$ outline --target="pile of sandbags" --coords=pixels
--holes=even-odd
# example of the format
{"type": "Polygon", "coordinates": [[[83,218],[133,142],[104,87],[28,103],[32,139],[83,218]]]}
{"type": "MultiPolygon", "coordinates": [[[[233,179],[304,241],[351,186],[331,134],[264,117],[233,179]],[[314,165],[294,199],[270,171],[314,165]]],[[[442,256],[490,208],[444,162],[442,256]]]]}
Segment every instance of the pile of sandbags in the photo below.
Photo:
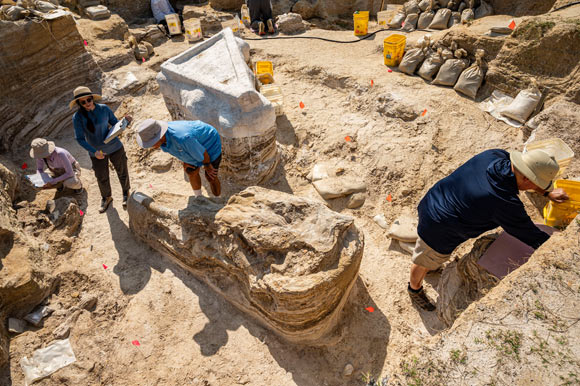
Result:
{"type": "Polygon", "coordinates": [[[409,0],[404,5],[403,9],[393,17],[393,19],[388,23],[388,27],[392,29],[400,29],[407,32],[411,32],[417,29],[434,29],[439,30],[446,29],[461,23],[465,24],[475,19],[493,15],[493,7],[485,0],[409,0]]]}
{"type": "Polygon", "coordinates": [[[458,48],[457,42],[452,42],[450,46],[446,47],[439,42],[435,42],[431,40],[431,35],[427,34],[417,42],[417,47],[406,52],[399,66],[399,70],[409,75],[417,74],[427,81],[432,81],[432,84],[450,87],[454,87],[457,92],[474,99],[485,78],[485,70],[483,60],[485,52],[479,48],[475,53],[475,63],[471,66],[467,51],[462,48],[458,48]]]}
{"type": "Polygon", "coordinates": [[[42,16],[42,14],[47,14],[58,10],[59,9],[67,9],[60,6],[57,0],[48,1],[36,0],[20,0],[16,1],[10,0],[3,0],[0,9],[0,20],[14,21],[23,19],[29,16],[42,16]]]}

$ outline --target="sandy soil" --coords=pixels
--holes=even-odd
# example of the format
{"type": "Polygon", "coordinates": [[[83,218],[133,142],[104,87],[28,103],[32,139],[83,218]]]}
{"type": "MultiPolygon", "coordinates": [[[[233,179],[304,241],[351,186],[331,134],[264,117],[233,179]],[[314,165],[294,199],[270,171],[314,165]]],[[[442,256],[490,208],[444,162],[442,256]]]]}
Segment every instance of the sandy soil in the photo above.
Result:
{"type": "MultiPolygon", "coordinates": [[[[44,328],[18,335],[11,342],[11,376],[13,384],[24,383],[18,360],[51,341],[53,331],[85,292],[99,296],[95,311],[83,311],[70,334],[77,362],[37,384],[172,385],[362,385],[361,373],[388,376],[397,370],[399,361],[443,329],[435,314],[413,309],[406,291],[410,260],[371,218],[383,212],[389,222],[405,210],[413,210],[429,187],[479,151],[496,147],[509,149],[522,148],[523,133],[481,112],[476,104],[449,89],[429,85],[420,78],[388,71],[382,61],[382,42],[387,33],[382,31],[372,39],[346,45],[304,39],[250,41],[253,59],[274,61],[276,82],[284,89],[286,115],[277,119],[279,148],[282,161],[275,176],[264,186],[308,197],[319,196],[305,177],[316,162],[336,158],[346,159],[368,184],[368,199],[359,210],[346,209],[346,199],[331,200],[330,208],[356,217],[356,224],[365,234],[366,243],[359,279],[342,315],[343,339],[337,346],[317,348],[290,345],[259,325],[179,267],[138,241],[128,229],[128,217],[121,207],[121,190],[115,175],[111,171],[114,205],[104,214],[98,214],[99,193],[87,153],[72,139],[72,126],[66,137],[56,139],[57,144],[70,150],[83,167],[82,179],[87,192],[81,206],[85,213],[83,226],[72,251],[55,262],[62,283],[48,303],[59,310],[45,321],[44,328]],[[390,111],[418,114],[417,119],[406,121],[388,116],[390,111]],[[343,376],[343,370],[349,362],[355,369],[351,377],[343,376]],[[345,135],[354,139],[351,143],[345,142],[345,135]],[[369,306],[375,307],[372,313],[364,309],[369,306]]],[[[116,76],[132,70],[144,86],[136,93],[125,98],[115,114],[131,113],[136,120],[143,118],[171,119],[153,78],[161,62],[188,47],[188,42],[170,41],[156,48],[157,56],[144,64],[133,63],[113,72],[116,76]]],[[[188,193],[190,188],[176,162],[169,172],[157,173],[144,166],[148,155],[137,149],[130,130],[121,137],[130,156],[132,188],[188,193]]],[[[352,32],[313,30],[304,35],[347,40],[354,39],[352,32]]],[[[436,274],[428,276],[427,291],[435,298],[436,274]]],[[[226,196],[243,188],[225,182],[226,196]]],[[[36,195],[39,202],[54,197],[50,191],[36,195]]],[[[472,246],[467,242],[456,252],[457,256],[472,246]]],[[[415,31],[412,40],[423,34],[415,31]]]]}

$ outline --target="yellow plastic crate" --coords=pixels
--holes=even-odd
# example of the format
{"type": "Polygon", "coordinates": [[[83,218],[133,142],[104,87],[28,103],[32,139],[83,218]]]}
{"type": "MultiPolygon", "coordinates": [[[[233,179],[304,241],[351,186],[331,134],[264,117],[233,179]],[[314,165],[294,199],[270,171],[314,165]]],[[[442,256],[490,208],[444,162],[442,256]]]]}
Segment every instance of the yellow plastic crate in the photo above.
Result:
{"type": "Polygon", "coordinates": [[[537,141],[527,144],[525,151],[529,151],[537,149],[544,151],[555,158],[561,168],[555,178],[555,179],[561,176],[565,170],[569,165],[574,156],[574,152],[572,150],[564,141],[559,138],[552,138],[544,140],[537,141]]]}
{"type": "Polygon", "coordinates": [[[369,11],[357,11],[353,14],[354,28],[354,36],[362,36],[367,35],[368,31],[369,11]]]}
{"type": "Polygon", "coordinates": [[[544,223],[549,226],[556,227],[565,227],[573,220],[580,211],[580,181],[560,180],[554,181],[554,187],[564,189],[570,198],[570,200],[563,203],[555,203],[550,200],[543,210],[544,218],[544,223]]]}
{"type": "Polygon", "coordinates": [[[282,92],[281,87],[274,84],[269,85],[265,85],[260,88],[260,93],[266,97],[270,101],[274,107],[276,116],[284,115],[283,106],[283,96],[282,92]]]}
{"type": "Polygon", "coordinates": [[[273,65],[271,61],[256,61],[255,66],[254,73],[259,76],[259,75],[263,74],[268,73],[272,75],[272,77],[274,76],[273,65]]]}
{"type": "Polygon", "coordinates": [[[400,63],[403,57],[405,49],[406,43],[406,36],[399,34],[392,34],[384,39],[384,64],[393,67],[397,67],[400,63]]]}

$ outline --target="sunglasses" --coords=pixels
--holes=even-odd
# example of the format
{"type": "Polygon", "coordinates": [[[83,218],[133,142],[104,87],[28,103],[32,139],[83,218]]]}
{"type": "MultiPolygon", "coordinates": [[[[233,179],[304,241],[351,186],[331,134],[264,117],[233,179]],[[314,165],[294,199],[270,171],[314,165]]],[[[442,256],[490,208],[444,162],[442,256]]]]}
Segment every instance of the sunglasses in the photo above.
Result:
{"type": "Polygon", "coordinates": [[[89,104],[89,103],[93,102],[93,98],[91,97],[90,97],[85,100],[79,100],[79,103],[84,106],[85,105],[89,104]]]}

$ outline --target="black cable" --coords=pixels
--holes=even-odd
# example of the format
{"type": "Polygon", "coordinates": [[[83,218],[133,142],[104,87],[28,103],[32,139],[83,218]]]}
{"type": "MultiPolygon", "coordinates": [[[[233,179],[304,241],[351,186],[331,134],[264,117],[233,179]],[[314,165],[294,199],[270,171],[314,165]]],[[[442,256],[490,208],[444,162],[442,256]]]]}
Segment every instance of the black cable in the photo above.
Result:
{"type": "Polygon", "coordinates": [[[551,11],[549,12],[552,13],[558,11],[571,6],[580,4],[580,1],[576,1],[562,6],[551,11]]]}
{"type": "Polygon", "coordinates": [[[330,39],[320,37],[302,36],[295,36],[277,37],[255,38],[243,38],[244,40],[259,41],[267,40],[288,39],[307,39],[320,40],[334,43],[338,43],[347,44],[360,42],[373,36],[379,32],[391,30],[395,29],[381,29],[376,31],[361,38],[356,40],[346,41],[341,41],[330,39]]]}

